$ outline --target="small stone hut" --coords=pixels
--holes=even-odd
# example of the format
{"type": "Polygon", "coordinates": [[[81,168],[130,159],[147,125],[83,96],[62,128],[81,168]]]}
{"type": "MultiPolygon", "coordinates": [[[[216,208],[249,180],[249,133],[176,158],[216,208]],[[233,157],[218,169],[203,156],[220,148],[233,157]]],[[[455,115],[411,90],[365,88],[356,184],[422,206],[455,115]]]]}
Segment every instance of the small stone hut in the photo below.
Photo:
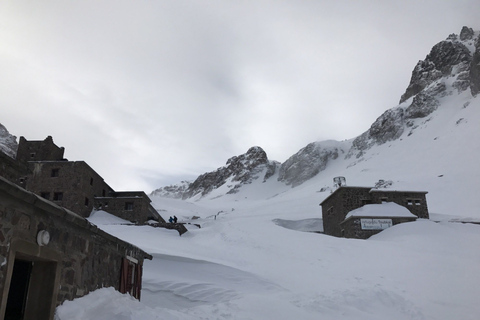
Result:
{"type": "Polygon", "coordinates": [[[14,184],[0,176],[0,319],[53,319],[55,308],[66,300],[73,300],[101,287],[113,287],[123,293],[128,293],[139,299],[141,290],[142,270],[144,259],[153,259],[150,255],[137,247],[102,231],[80,216],[14,184]]]}
{"type": "Polygon", "coordinates": [[[340,186],[321,203],[322,209],[322,215],[325,234],[340,237],[350,234],[346,228],[350,225],[347,223],[342,225],[348,213],[367,204],[378,204],[392,202],[397,204],[406,208],[414,215],[419,218],[429,219],[426,197],[427,191],[401,191],[385,189],[379,189],[368,187],[360,187],[340,186]]]}

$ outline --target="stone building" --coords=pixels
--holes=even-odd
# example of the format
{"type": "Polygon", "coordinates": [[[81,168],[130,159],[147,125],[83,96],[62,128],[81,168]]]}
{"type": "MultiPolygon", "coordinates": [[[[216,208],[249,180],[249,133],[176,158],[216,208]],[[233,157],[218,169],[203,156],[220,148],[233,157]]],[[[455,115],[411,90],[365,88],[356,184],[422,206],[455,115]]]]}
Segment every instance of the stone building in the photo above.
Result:
{"type": "Polygon", "coordinates": [[[127,220],[137,223],[144,223],[149,220],[155,220],[159,222],[165,222],[156,210],[152,207],[150,198],[142,191],[128,191],[118,192],[112,191],[106,196],[94,198],[95,202],[94,203],[95,208],[100,209],[126,220],[127,220]]]}
{"type": "MultiPolygon", "coordinates": [[[[92,211],[100,206],[103,210],[127,220],[141,224],[149,220],[155,220],[159,222],[166,222],[152,206],[149,197],[143,192],[116,192],[105,182],[103,178],[84,161],[69,161],[64,158],[64,148],[56,146],[52,137],[48,136],[44,141],[29,141],[20,136],[15,164],[23,170],[12,169],[9,180],[40,196],[72,211],[84,217],[89,217],[92,211]]],[[[9,162],[0,159],[0,164],[9,162]]]]}
{"type": "Polygon", "coordinates": [[[395,203],[408,209],[414,215],[419,218],[429,218],[426,196],[427,192],[423,191],[400,191],[384,189],[377,189],[369,187],[352,187],[342,186],[338,188],[321,203],[322,209],[322,215],[325,234],[341,237],[348,233],[345,228],[350,225],[347,223],[343,223],[348,213],[367,204],[379,204],[389,202],[395,203]]]}
{"type": "Polygon", "coordinates": [[[103,287],[113,287],[123,293],[129,292],[133,297],[140,298],[143,260],[153,258],[138,248],[102,231],[77,214],[20,187],[0,176],[0,319],[53,319],[55,308],[64,301],[80,297],[96,289],[103,287]]]}

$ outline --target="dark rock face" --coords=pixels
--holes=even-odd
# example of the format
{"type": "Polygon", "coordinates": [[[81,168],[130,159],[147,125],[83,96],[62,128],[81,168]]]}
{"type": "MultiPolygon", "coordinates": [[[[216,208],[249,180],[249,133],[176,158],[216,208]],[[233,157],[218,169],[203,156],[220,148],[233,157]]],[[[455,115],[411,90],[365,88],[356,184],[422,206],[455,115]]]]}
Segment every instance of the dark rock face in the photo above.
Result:
{"type": "Polygon", "coordinates": [[[329,161],[336,159],[343,150],[337,145],[333,145],[327,142],[327,146],[322,143],[311,143],[285,161],[281,166],[279,170],[279,176],[278,180],[294,187],[299,185],[313,177],[326,168],[329,161]]]}
{"type": "Polygon", "coordinates": [[[406,110],[406,118],[409,119],[422,118],[427,116],[437,109],[439,102],[434,97],[427,93],[422,92],[415,96],[412,103],[406,110]]]}
{"type": "Polygon", "coordinates": [[[460,40],[463,41],[469,40],[473,39],[474,35],[474,30],[471,28],[467,28],[469,27],[464,26],[461,31],[460,34],[460,40]]]}
{"type": "Polygon", "coordinates": [[[263,149],[259,147],[252,147],[246,153],[239,156],[234,156],[227,161],[226,166],[220,168],[215,171],[203,174],[197,178],[194,182],[190,184],[188,188],[183,194],[182,198],[185,199],[193,197],[195,195],[200,194],[203,196],[218,188],[230,180],[232,184],[228,193],[233,193],[237,192],[241,185],[251,183],[253,180],[258,178],[260,173],[267,167],[267,172],[263,180],[265,180],[275,173],[276,164],[269,162],[267,155],[263,149]]]}
{"type": "Polygon", "coordinates": [[[16,137],[10,134],[6,128],[1,124],[0,125],[0,151],[12,158],[15,158],[18,146],[18,144],[16,140],[16,137]]]}
{"type": "Polygon", "coordinates": [[[475,52],[474,52],[470,66],[469,76],[470,80],[470,87],[472,95],[475,96],[480,92],[480,37],[478,37],[476,41],[475,48],[475,52]]]}
{"type": "MultiPolygon", "coordinates": [[[[460,41],[458,41],[456,35],[451,35],[448,39],[437,44],[432,48],[430,52],[423,61],[419,61],[413,71],[410,83],[400,100],[400,104],[420,92],[430,84],[444,76],[455,74],[468,70],[472,57],[470,50],[460,41]]],[[[463,27],[460,39],[469,40],[473,37],[474,33],[470,28],[463,27]]]]}
{"type": "Polygon", "coordinates": [[[435,45],[423,61],[419,61],[413,70],[410,83],[400,100],[400,104],[413,97],[412,101],[409,106],[401,105],[396,108],[388,110],[377,119],[368,130],[353,141],[352,146],[347,155],[349,157],[355,154],[357,158],[362,156],[365,151],[375,144],[382,144],[399,138],[403,133],[406,127],[413,127],[415,119],[425,118],[435,111],[440,105],[439,99],[449,94],[453,94],[455,90],[459,93],[463,92],[470,87],[473,96],[480,92],[480,37],[471,28],[463,27],[459,37],[455,34],[451,34],[447,39],[435,45]],[[476,40],[475,46],[472,44],[476,40]]]}

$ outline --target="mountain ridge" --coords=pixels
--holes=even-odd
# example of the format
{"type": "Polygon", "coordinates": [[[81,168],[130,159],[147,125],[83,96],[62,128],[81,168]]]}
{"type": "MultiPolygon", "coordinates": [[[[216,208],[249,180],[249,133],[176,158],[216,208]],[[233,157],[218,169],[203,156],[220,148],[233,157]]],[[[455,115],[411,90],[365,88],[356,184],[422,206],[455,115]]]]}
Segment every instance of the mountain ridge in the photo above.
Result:
{"type": "MultiPolygon", "coordinates": [[[[271,165],[270,174],[264,176],[264,182],[275,177],[277,181],[291,187],[296,187],[312,179],[330,165],[340,162],[342,158],[350,162],[346,164],[346,168],[354,166],[360,162],[368,160],[372,155],[366,155],[373,148],[409,137],[426,127],[433,118],[433,114],[439,109],[443,110],[449,108],[449,97],[457,96],[463,100],[461,108],[467,108],[472,101],[477,99],[477,95],[480,89],[480,32],[464,26],[459,35],[451,34],[446,39],[434,45],[424,60],[420,60],[413,69],[411,79],[404,93],[401,97],[399,105],[387,110],[375,120],[368,130],[356,137],[345,141],[336,141],[332,140],[312,142],[290,157],[283,163],[266,159],[271,165]]],[[[182,199],[198,199],[207,195],[214,190],[226,185],[230,185],[226,194],[237,192],[246,184],[237,179],[237,183],[232,187],[231,182],[239,173],[234,170],[228,174],[224,171],[221,179],[211,181],[213,176],[218,177],[219,168],[215,171],[201,175],[187,188],[188,192],[182,194],[182,199]]],[[[162,193],[163,196],[172,197],[164,188],[160,188],[151,193],[153,195],[162,193]]],[[[258,173],[266,168],[249,167],[258,173]]],[[[458,125],[468,121],[464,118],[458,118],[458,125]]]]}

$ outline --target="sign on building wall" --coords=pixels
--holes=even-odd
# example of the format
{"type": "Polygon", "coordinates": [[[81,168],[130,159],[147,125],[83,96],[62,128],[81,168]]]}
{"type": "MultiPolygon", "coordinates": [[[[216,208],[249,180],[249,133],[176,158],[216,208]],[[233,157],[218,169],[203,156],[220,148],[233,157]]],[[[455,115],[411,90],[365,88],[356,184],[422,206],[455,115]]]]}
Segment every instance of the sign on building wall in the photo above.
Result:
{"type": "Polygon", "coordinates": [[[392,219],[361,219],[361,226],[362,230],[382,230],[388,228],[392,226],[392,219]]]}

